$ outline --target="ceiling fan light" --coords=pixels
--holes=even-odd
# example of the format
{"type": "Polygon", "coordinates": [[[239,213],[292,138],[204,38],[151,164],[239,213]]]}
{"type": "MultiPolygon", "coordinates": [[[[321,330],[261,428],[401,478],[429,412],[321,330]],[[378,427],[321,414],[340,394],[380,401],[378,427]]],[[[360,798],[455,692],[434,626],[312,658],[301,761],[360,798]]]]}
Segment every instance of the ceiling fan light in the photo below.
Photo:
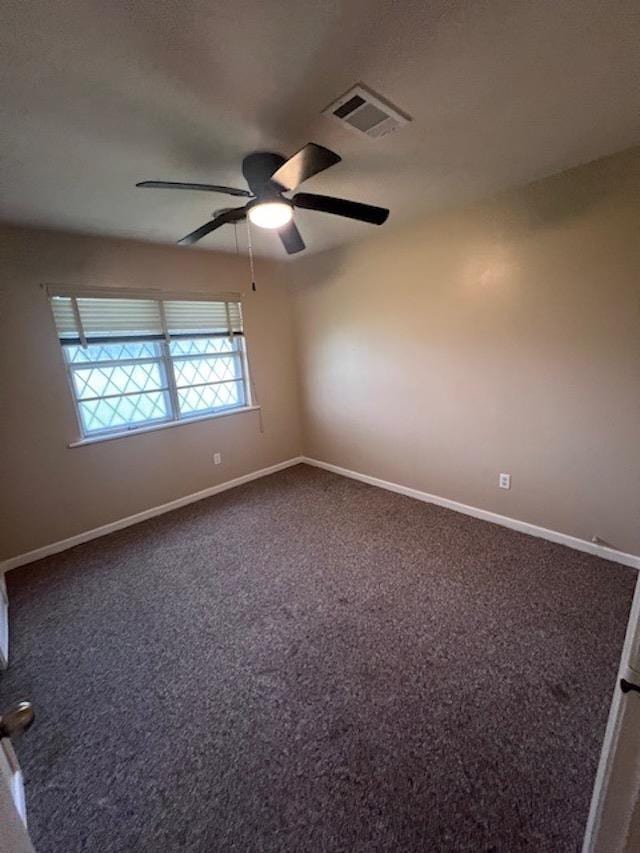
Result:
{"type": "Polygon", "coordinates": [[[273,202],[262,202],[251,207],[248,214],[250,221],[258,227],[270,229],[277,229],[289,223],[292,219],[292,209],[290,205],[279,201],[273,202]]]}

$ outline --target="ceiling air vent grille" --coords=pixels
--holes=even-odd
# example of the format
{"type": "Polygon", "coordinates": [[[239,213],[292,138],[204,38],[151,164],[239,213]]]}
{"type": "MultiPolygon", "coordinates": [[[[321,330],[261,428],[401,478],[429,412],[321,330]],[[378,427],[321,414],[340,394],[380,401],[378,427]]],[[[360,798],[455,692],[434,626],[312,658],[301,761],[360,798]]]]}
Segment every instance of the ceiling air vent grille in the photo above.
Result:
{"type": "Polygon", "coordinates": [[[359,83],[323,110],[323,114],[335,118],[360,134],[364,134],[372,138],[378,138],[393,132],[410,121],[410,118],[359,83]]]}

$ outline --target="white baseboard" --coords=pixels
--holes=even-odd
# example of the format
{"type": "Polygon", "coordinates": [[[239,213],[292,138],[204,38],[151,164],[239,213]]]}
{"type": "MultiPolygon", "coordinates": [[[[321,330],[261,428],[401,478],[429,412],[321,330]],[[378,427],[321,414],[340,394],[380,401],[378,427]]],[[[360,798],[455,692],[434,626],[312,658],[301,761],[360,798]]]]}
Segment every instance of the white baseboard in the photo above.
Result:
{"type": "Polygon", "coordinates": [[[29,563],[60,552],[86,542],[195,502],[251,481],[274,473],[302,462],[304,457],[296,457],[247,474],[194,493],[178,498],[172,501],[78,534],[68,538],[10,558],[0,563],[0,574],[29,563]]]}
{"type": "Polygon", "coordinates": [[[60,552],[81,544],[235,487],[300,463],[305,463],[322,469],[425,502],[434,504],[484,520],[604,558],[640,570],[640,556],[629,554],[575,537],[445,498],[308,457],[299,456],[219,484],[70,537],[10,558],[0,563],[0,575],[12,569],[60,552]]]}
{"type": "Polygon", "coordinates": [[[585,540],[542,527],[425,492],[347,469],[308,457],[302,457],[302,462],[325,470],[425,502],[434,504],[524,533],[591,554],[640,570],[640,556],[623,552],[585,540]]]}

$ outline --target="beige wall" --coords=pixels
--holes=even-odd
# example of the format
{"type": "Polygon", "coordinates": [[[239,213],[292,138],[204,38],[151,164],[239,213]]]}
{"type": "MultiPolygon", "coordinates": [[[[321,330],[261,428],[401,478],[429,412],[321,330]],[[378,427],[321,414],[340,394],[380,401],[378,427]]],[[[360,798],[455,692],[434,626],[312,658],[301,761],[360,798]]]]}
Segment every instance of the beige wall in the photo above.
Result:
{"type": "Polygon", "coordinates": [[[0,462],[1,498],[0,559],[16,555],[300,454],[300,445],[289,297],[279,267],[265,262],[258,264],[258,291],[249,290],[247,258],[134,242],[5,227],[0,232],[1,303],[0,308],[0,462]],[[71,449],[66,444],[78,436],[78,428],[45,293],[39,285],[44,282],[59,284],[215,291],[245,290],[245,323],[254,379],[262,409],[264,433],[260,433],[258,413],[247,412],[71,449]],[[223,453],[223,464],[213,467],[213,451],[223,453]]]}
{"type": "Polygon", "coordinates": [[[554,177],[482,205],[404,226],[381,229],[363,243],[299,260],[292,268],[306,454],[315,458],[586,539],[597,535],[620,550],[640,555],[640,148],[554,177]],[[512,473],[512,491],[497,489],[498,472],[512,473]]]}
{"type": "Polygon", "coordinates": [[[306,452],[309,456],[579,537],[598,536],[620,550],[640,555],[640,148],[546,180],[478,206],[402,226],[392,222],[361,243],[282,265],[261,261],[257,294],[249,291],[246,258],[159,245],[18,228],[1,229],[0,384],[1,559],[45,545],[306,452]],[[66,447],[79,433],[42,282],[99,286],[246,292],[245,317],[255,382],[263,410],[264,434],[256,413],[249,412],[72,449],[66,447]],[[513,474],[512,491],[496,488],[500,470],[513,474]],[[224,464],[213,467],[212,452],[221,451],[224,464]]]}

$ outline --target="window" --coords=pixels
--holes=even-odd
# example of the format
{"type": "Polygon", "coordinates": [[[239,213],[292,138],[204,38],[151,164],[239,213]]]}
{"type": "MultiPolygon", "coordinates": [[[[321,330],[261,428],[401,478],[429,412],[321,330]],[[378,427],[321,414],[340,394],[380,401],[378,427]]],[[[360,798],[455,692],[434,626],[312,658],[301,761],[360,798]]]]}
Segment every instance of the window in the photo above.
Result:
{"type": "Polygon", "coordinates": [[[163,423],[185,421],[247,406],[249,401],[241,308],[239,301],[166,300],[91,296],[57,295],[51,294],[51,305],[70,381],[82,434],[85,438],[119,434],[163,423]]]}

